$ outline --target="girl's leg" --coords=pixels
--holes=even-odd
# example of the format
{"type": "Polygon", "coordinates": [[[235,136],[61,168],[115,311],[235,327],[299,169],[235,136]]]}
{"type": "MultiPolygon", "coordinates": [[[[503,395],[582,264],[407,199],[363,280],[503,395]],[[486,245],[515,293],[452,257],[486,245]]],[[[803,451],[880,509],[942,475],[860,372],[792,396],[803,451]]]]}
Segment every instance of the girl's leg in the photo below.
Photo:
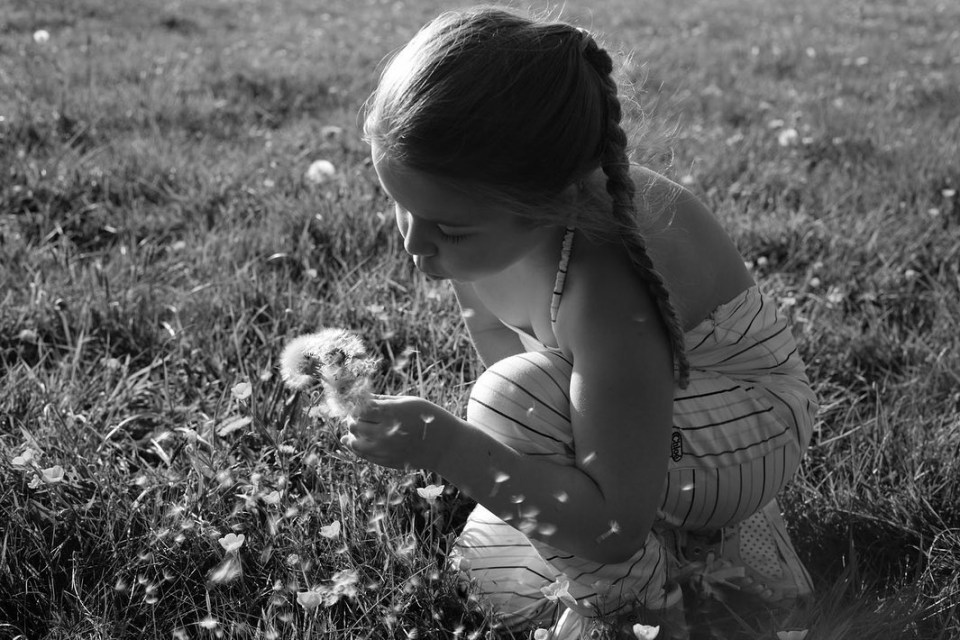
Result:
{"type": "Polygon", "coordinates": [[[812,590],[810,579],[794,549],[774,498],[797,470],[806,442],[802,435],[811,432],[814,406],[805,399],[792,396],[788,390],[695,370],[688,388],[677,392],[675,399],[673,450],[662,500],[660,518],[669,549],[677,555],[681,575],[690,574],[709,592],[713,575],[737,585],[741,593],[752,593],[767,603],[791,606],[797,597],[808,595],[812,590]]]}
{"type": "MultiPolygon", "coordinates": [[[[478,506],[459,540],[456,553],[466,559],[466,573],[475,580],[482,595],[504,613],[508,620],[525,617],[539,623],[554,613],[553,606],[539,590],[563,575],[569,580],[569,592],[578,602],[577,612],[584,616],[617,615],[639,607],[659,609],[667,605],[664,587],[668,558],[656,537],[651,533],[646,543],[629,561],[616,564],[601,564],[566,554],[537,541],[532,541],[489,511],[478,506]]],[[[511,357],[494,364],[478,379],[472,390],[467,413],[468,420],[519,451],[561,465],[573,465],[575,460],[572,429],[569,416],[569,390],[572,365],[561,355],[550,352],[531,352],[511,357]]]]}

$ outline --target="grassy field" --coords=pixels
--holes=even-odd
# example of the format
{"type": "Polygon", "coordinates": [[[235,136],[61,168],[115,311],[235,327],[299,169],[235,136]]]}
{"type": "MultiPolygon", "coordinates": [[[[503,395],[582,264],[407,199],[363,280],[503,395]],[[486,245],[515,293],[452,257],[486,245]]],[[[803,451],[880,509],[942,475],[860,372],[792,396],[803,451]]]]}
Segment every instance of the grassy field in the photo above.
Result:
{"type": "MultiPolygon", "coordinates": [[[[205,0],[140,3],[133,0],[6,0],[0,20],[0,638],[88,638],[507,637],[442,570],[444,555],[469,504],[451,487],[433,504],[415,491],[443,478],[381,471],[341,452],[332,429],[304,415],[308,399],[284,389],[277,371],[278,354],[288,339],[326,325],[354,328],[385,361],[378,383],[384,392],[422,394],[459,412],[479,368],[448,287],[424,282],[405,258],[357,127],[357,112],[374,84],[378,62],[446,3],[430,0],[205,0]],[[336,173],[320,183],[304,176],[314,160],[331,161],[336,173]]],[[[822,407],[809,457],[782,500],[799,550],[814,574],[819,600],[783,624],[819,638],[960,638],[960,5],[950,0],[600,0],[569,0],[561,16],[598,31],[608,48],[622,53],[650,132],[672,131],[668,143],[639,156],[698,193],[725,223],[760,280],[791,316],[822,407]]],[[[773,638],[772,629],[752,629],[744,638],[773,638]]]]}

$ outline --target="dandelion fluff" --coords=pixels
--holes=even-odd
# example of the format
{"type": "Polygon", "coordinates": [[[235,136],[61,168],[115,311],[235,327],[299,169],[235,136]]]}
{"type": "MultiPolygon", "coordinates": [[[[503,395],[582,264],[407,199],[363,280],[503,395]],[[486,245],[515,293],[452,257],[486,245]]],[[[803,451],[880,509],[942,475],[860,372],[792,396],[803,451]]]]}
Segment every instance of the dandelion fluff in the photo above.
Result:
{"type": "Polygon", "coordinates": [[[370,378],[380,365],[379,359],[368,355],[362,341],[358,336],[343,329],[329,328],[316,333],[297,337],[284,348],[280,360],[281,376],[288,387],[301,392],[318,386],[322,391],[319,404],[309,411],[312,416],[318,415],[330,419],[354,421],[369,401],[372,393],[370,378]]]}

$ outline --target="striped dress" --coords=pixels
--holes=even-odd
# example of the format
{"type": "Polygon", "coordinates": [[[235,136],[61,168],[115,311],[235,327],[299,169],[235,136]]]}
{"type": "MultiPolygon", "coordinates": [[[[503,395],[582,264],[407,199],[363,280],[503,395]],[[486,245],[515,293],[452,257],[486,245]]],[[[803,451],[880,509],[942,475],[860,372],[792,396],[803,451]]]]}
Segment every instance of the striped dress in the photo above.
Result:
{"type": "MultiPolygon", "coordinates": [[[[668,470],[654,527],[644,546],[623,563],[602,564],[573,556],[524,534],[478,504],[454,547],[453,559],[507,626],[514,629],[531,624],[549,624],[557,608],[541,589],[565,577],[577,612],[586,616],[614,614],[625,608],[661,609],[669,605],[667,589],[671,560],[663,546],[661,531],[676,529],[698,533],[717,530],[743,520],[771,502],[795,472],[812,433],[817,406],[786,319],[756,285],[723,304],[685,336],[691,371],[689,387],[676,391],[668,470]]],[[[572,363],[557,349],[549,348],[513,326],[527,352],[496,362],[475,382],[468,406],[467,419],[524,454],[548,459],[560,465],[575,465],[575,446],[569,415],[569,392],[572,363]]],[[[572,244],[572,229],[565,235],[550,317],[555,323],[572,244]]]]}

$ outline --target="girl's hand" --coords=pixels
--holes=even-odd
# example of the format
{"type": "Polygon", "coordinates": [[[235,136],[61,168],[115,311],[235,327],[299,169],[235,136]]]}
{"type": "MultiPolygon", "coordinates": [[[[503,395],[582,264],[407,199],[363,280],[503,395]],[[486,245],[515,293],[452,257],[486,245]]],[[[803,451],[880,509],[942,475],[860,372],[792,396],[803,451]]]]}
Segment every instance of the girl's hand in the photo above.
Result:
{"type": "Polygon", "coordinates": [[[379,465],[394,468],[436,469],[443,452],[448,445],[458,419],[447,411],[432,403],[419,397],[374,395],[357,420],[349,429],[349,433],[341,438],[341,443],[358,455],[379,465]]]}

